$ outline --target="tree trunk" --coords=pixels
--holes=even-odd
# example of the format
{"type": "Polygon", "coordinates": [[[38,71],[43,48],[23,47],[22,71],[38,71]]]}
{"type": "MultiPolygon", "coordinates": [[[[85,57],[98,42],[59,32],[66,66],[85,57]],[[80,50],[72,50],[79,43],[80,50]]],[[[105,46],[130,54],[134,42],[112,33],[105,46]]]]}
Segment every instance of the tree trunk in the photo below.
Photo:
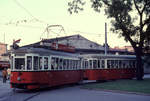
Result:
{"type": "Polygon", "coordinates": [[[141,48],[137,48],[136,50],[136,54],[135,52],[136,56],[137,63],[136,66],[137,64],[136,71],[136,79],[139,80],[143,80],[144,72],[142,58],[142,49],[141,48]]]}

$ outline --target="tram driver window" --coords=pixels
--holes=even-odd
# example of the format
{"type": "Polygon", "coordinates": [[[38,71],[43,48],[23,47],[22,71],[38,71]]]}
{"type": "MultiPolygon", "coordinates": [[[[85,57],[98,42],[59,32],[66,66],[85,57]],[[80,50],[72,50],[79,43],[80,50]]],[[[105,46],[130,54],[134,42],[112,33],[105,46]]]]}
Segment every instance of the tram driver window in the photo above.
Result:
{"type": "Polygon", "coordinates": [[[15,58],[15,69],[19,69],[24,70],[25,68],[25,59],[23,58],[15,58]]]}
{"type": "Polygon", "coordinates": [[[48,57],[44,57],[44,69],[48,69],[48,57]]]}
{"type": "Polygon", "coordinates": [[[32,57],[31,56],[27,56],[27,70],[31,70],[32,68],[32,57]]]}

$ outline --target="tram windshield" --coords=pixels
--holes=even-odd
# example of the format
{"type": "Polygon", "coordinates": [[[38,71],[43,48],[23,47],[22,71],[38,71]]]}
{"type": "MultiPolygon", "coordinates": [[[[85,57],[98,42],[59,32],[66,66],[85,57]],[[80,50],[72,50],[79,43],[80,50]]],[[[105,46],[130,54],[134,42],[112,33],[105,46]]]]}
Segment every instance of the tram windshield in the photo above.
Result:
{"type": "Polygon", "coordinates": [[[19,69],[24,70],[25,68],[25,59],[23,58],[15,58],[15,69],[21,70],[19,69]]]}

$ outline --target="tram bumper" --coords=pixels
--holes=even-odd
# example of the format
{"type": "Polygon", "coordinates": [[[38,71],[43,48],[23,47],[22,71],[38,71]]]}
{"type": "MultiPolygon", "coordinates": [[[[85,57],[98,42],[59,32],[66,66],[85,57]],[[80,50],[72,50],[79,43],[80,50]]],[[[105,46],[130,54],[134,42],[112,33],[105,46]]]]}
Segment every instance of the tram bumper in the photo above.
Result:
{"type": "Polygon", "coordinates": [[[11,81],[11,88],[15,88],[24,89],[33,89],[38,87],[35,87],[39,84],[35,83],[12,83],[11,81]]]}

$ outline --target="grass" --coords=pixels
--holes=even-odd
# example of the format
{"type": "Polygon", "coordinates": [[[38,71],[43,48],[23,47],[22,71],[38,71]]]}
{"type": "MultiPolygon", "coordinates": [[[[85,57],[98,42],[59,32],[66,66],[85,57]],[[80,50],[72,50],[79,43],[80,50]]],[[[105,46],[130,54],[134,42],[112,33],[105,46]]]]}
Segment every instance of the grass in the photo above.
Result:
{"type": "Polygon", "coordinates": [[[102,90],[100,89],[107,90],[114,90],[121,91],[134,92],[139,93],[150,94],[150,79],[144,79],[143,81],[131,80],[119,80],[115,81],[100,83],[88,84],[83,86],[82,88],[93,89],[98,89],[102,90]]]}

